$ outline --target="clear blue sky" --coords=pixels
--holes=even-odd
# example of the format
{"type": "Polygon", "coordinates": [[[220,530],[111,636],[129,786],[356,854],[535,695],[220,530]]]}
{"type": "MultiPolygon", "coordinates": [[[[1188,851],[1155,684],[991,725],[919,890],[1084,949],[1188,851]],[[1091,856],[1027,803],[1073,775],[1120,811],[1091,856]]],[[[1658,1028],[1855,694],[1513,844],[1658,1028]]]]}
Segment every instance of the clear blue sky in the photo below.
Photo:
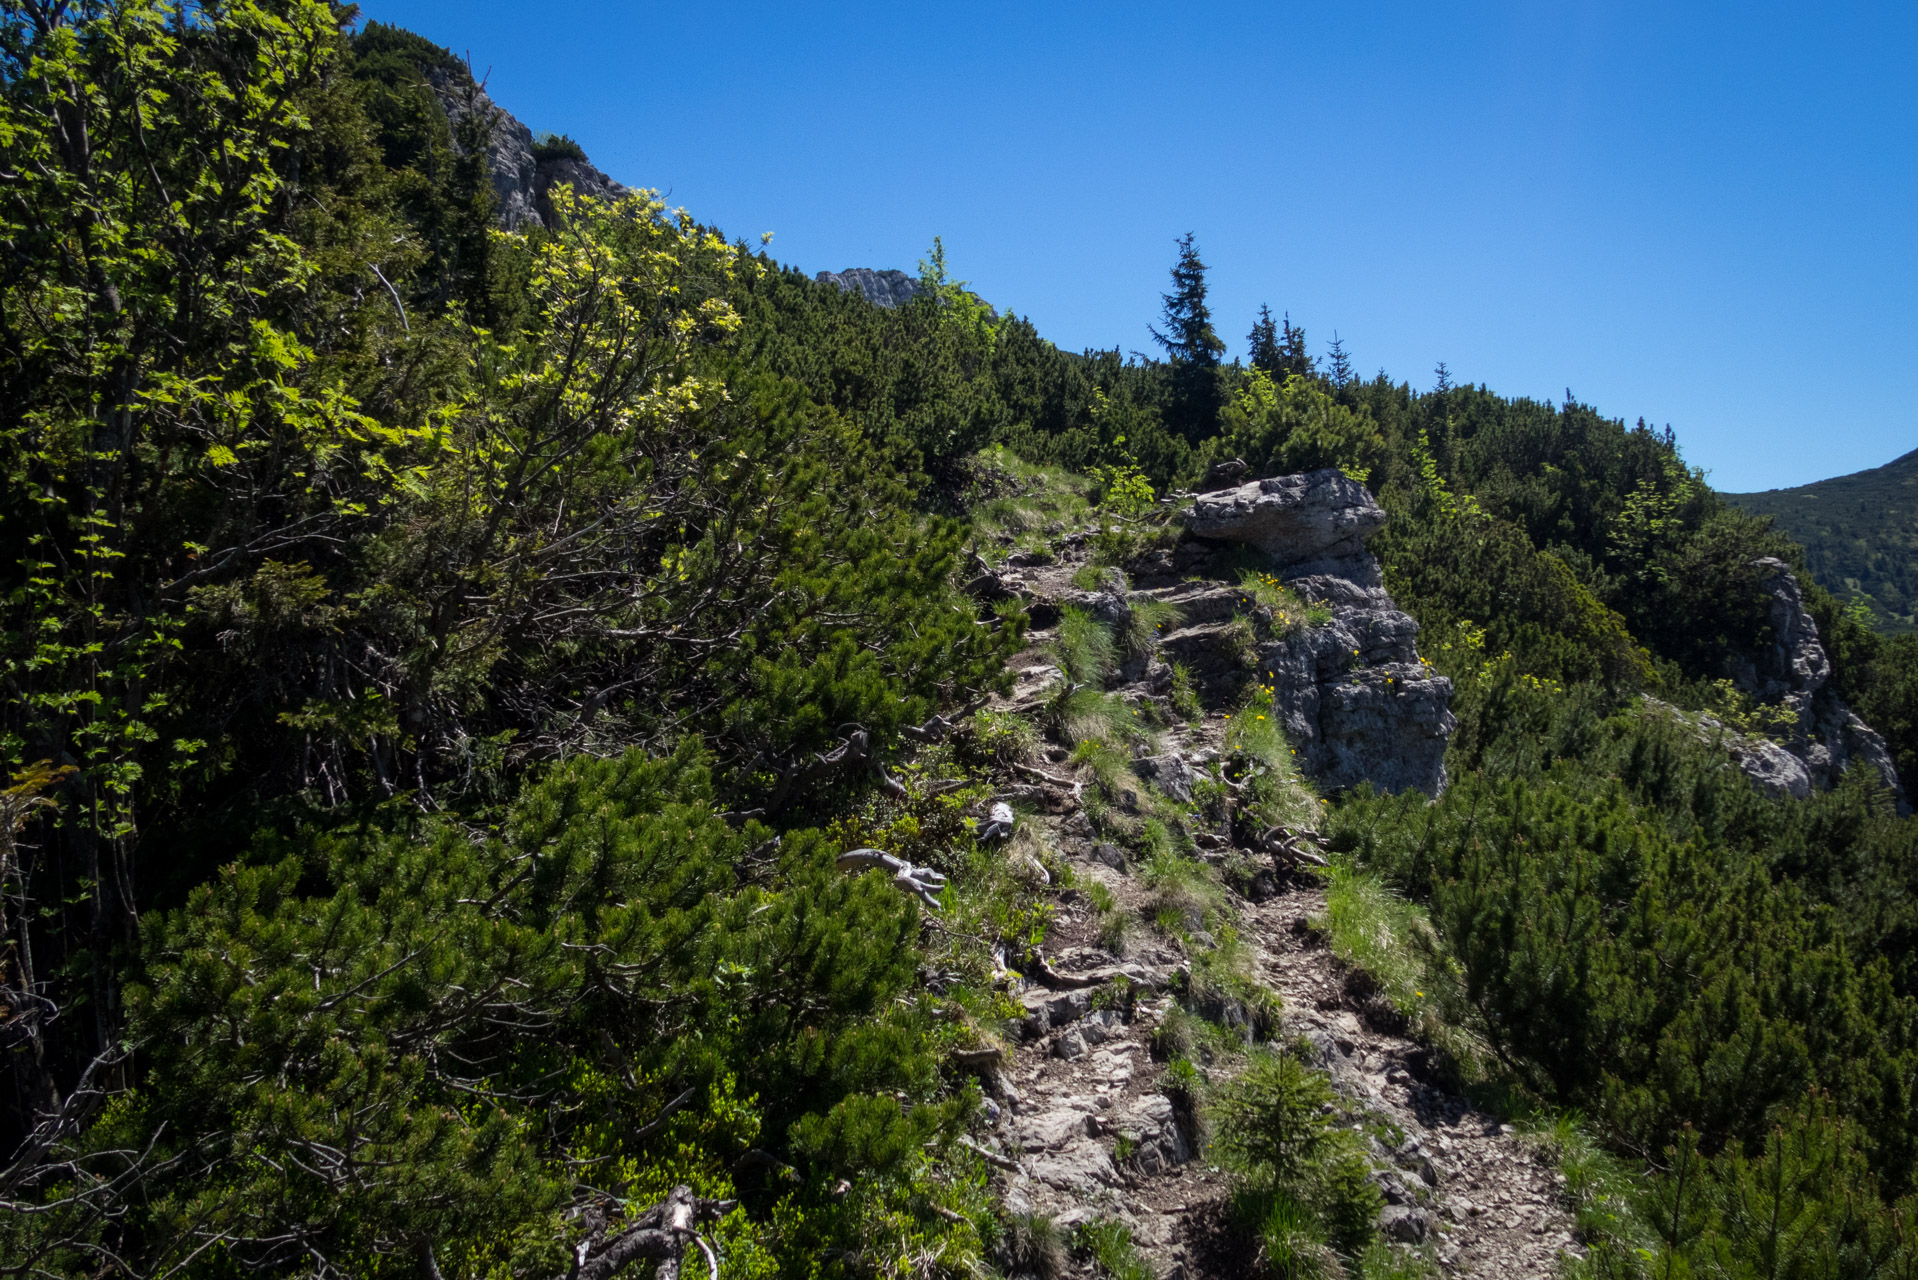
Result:
{"type": "Polygon", "coordinates": [[[1918,445],[1918,5],[1565,1],[1206,4],[527,4],[366,0],[365,17],[399,23],[469,56],[499,102],[534,128],[571,134],[616,179],[654,188],[735,237],[775,231],[774,254],[810,272],[856,265],[912,269],[938,233],[958,274],[995,305],[1028,315],[1059,346],[1145,349],[1178,234],[1193,230],[1208,264],[1217,326],[1237,354],[1261,301],[1304,325],[1316,352],[1337,332],[1361,369],[1428,386],[1441,359],[1457,379],[1556,401],[1569,389],[1610,415],[1674,426],[1686,455],[1728,491],[1794,485],[1883,463],[1918,445]]]}

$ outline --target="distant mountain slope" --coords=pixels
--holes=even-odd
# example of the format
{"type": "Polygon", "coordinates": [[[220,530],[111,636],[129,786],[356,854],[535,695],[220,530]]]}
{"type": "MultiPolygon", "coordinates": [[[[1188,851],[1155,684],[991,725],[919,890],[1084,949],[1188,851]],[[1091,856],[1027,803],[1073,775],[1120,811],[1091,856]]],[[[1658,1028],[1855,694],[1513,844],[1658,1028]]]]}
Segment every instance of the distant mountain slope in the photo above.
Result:
{"type": "Polygon", "coordinates": [[[1808,565],[1821,585],[1844,598],[1869,600],[1882,631],[1897,632],[1918,629],[1918,449],[1881,467],[1794,488],[1724,496],[1728,501],[1753,514],[1774,516],[1776,527],[1805,547],[1808,565]]]}

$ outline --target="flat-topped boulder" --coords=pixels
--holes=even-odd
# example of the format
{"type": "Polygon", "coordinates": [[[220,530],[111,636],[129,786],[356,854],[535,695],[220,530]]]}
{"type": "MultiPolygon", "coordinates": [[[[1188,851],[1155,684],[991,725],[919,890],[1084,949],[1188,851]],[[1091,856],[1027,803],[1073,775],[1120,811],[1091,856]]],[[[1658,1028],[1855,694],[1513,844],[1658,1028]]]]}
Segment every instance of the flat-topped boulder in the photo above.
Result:
{"type": "Polygon", "coordinates": [[[1369,559],[1364,543],[1385,524],[1385,514],[1365,487],[1333,467],[1305,473],[1263,479],[1197,496],[1181,516],[1187,531],[1200,538],[1249,544],[1264,553],[1277,568],[1307,571],[1314,565],[1324,565],[1326,572],[1336,573],[1342,562],[1369,559]]]}
{"type": "Polygon", "coordinates": [[[1244,568],[1246,556],[1232,544],[1254,549],[1256,560],[1311,605],[1324,607],[1318,620],[1253,643],[1251,676],[1267,684],[1303,771],[1329,792],[1368,783],[1390,792],[1418,790],[1435,795],[1445,786],[1444,755],[1455,721],[1449,710],[1452,683],[1422,663],[1416,649],[1418,623],[1394,604],[1365,541],[1385,526],[1385,514],[1365,487],[1333,467],[1301,474],[1266,478],[1198,494],[1181,516],[1188,536],[1164,558],[1153,595],[1180,608],[1185,625],[1163,640],[1170,657],[1184,663],[1203,687],[1228,700],[1236,698],[1246,653],[1235,619],[1246,609],[1238,584],[1218,580],[1244,568]]]}

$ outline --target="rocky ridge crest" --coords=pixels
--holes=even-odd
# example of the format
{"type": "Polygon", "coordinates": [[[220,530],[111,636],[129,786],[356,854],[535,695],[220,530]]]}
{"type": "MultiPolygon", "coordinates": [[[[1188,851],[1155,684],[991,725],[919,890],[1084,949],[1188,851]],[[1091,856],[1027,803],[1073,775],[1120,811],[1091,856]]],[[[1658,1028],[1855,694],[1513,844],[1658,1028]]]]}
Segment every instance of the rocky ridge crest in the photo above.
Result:
{"type": "Polygon", "coordinates": [[[438,69],[430,69],[426,76],[453,131],[456,150],[459,146],[459,124],[474,113],[490,121],[485,160],[497,202],[497,222],[506,231],[517,231],[529,225],[551,226],[553,214],[547,193],[557,184],[570,184],[577,195],[609,200],[623,196],[629,190],[584,160],[562,155],[542,160],[536,153],[532,131],[522,122],[492,101],[483,90],[460,82],[460,78],[438,69]]]}
{"type": "MultiPolygon", "coordinates": [[[[1063,745],[1006,768],[990,804],[1011,868],[1058,895],[1043,952],[1008,959],[1007,990],[1023,1014],[993,1047],[967,1053],[990,1099],[974,1140],[1007,1210],[1049,1218],[1061,1230],[1101,1220],[1120,1222],[1160,1280],[1212,1280],[1246,1274],[1251,1247],[1230,1228],[1231,1180],[1206,1156],[1210,1136],[1192,1101],[1164,1078],[1167,1031],[1188,1008],[1245,1040],[1291,1042],[1329,1082],[1345,1115],[1364,1127],[1381,1237],[1437,1263],[1445,1275],[1548,1277],[1579,1250],[1563,1182],[1548,1151],[1448,1088],[1437,1054],[1408,1036],[1402,1016],[1334,956],[1322,929],[1327,897],[1300,850],[1316,838],[1308,830],[1279,841],[1203,806],[1198,793],[1225,780],[1230,724],[1252,679],[1271,689],[1305,772],[1326,789],[1367,781],[1393,790],[1441,788],[1451,686],[1417,660],[1415,622],[1396,608],[1365,545],[1384,517],[1364,488],[1331,471],[1257,481],[1193,499],[1180,540],[1124,573],[1090,569],[1090,537],[1074,532],[1044,550],[1013,550],[998,569],[981,564],[971,589],[986,597],[1023,599],[1035,627],[997,709],[1039,715],[1064,681],[1054,648],[1065,607],[1076,607],[1123,634],[1159,601],[1181,615],[1118,665],[1107,688],[1166,728],[1135,747],[1118,807],[1128,813],[1176,811],[1176,822],[1226,893],[1217,924],[1112,934],[1113,914],[1150,922],[1164,913],[1153,870],[1106,832],[1087,802],[1097,777],[1063,745]],[[1217,926],[1233,928],[1265,1005],[1194,988],[1217,926]],[[1310,619],[1255,621],[1256,597],[1236,583],[1247,563],[1316,604],[1310,619]],[[1169,697],[1173,661],[1190,670],[1202,709],[1188,719],[1174,713],[1169,697]]],[[[1236,1061],[1202,1054],[1215,1081],[1231,1078],[1236,1061]]]]}
{"type": "Polygon", "coordinates": [[[1648,711],[1687,723],[1702,739],[1719,744],[1759,789],[1770,795],[1806,799],[1816,790],[1829,790],[1854,766],[1864,767],[1886,789],[1902,817],[1912,812],[1889,750],[1882,737],[1849,707],[1829,685],[1831,668],[1814,620],[1805,607],[1797,576],[1779,559],[1768,557],[1752,562],[1761,573],[1760,585],[1770,599],[1771,647],[1736,671],[1732,684],[1762,705],[1785,712],[1786,730],[1770,737],[1738,732],[1713,715],[1684,711],[1649,696],[1643,700],[1648,711]]]}
{"type": "Polygon", "coordinates": [[[845,292],[857,292],[875,305],[888,308],[903,306],[926,291],[919,279],[897,269],[878,270],[862,267],[853,267],[838,272],[820,271],[815,278],[820,282],[833,285],[845,292]]]}

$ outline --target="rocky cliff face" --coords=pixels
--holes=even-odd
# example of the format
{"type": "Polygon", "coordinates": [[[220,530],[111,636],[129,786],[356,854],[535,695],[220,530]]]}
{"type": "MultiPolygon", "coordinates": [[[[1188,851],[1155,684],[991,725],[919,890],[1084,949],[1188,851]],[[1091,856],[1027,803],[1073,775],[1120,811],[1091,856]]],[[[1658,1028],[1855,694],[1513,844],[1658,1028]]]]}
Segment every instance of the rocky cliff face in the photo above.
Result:
{"type": "Polygon", "coordinates": [[[1252,676],[1271,685],[1289,737],[1297,745],[1304,770],[1323,790],[1338,791],[1366,781],[1393,793],[1415,788],[1435,796],[1445,785],[1443,758],[1455,721],[1449,710],[1452,683],[1428,669],[1416,652],[1417,623],[1393,603],[1365,542],[1384,525],[1384,514],[1365,488],[1333,468],[1262,480],[1200,495],[1183,514],[1188,537],[1155,567],[1158,580],[1177,583],[1152,592],[1180,607],[1188,625],[1165,640],[1165,647],[1204,680],[1231,680],[1230,667],[1252,657],[1252,676]],[[1284,626],[1262,640],[1254,628],[1251,654],[1245,653],[1245,628],[1227,638],[1244,606],[1242,594],[1220,579],[1234,561],[1243,562],[1250,547],[1254,563],[1330,615],[1323,622],[1284,626]]]}
{"type": "Polygon", "coordinates": [[[1829,789],[1849,769],[1858,765],[1871,771],[1894,796],[1901,815],[1911,811],[1884,740],[1848,707],[1828,684],[1832,670],[1814,621],[1805,608],[1799,582],[1786,564],[1769,556],[1753,563],[1763,573],[1762,586],[1770,598],[1770,619],[1774,637],[1772,647],[1737,673],[1735,685],[1761,702],[1782,707],[1796,715],[1796,726],[1781,745],[1765,744],[1736,754],[1742,767],[1768,792],[1808,796],[1812,788],[1829,789]]]}
{"type": "Polygon", "coordinates": [[[563,156],[541,161],[535,153],[531,129],[496,104],[485,93],[455,82],[452,76],[438,70],[428,72],[428,78],[453,130],[456,149],[459,145],[460,125],[469,115],[478,114],[490,124],[486,161],[498,204],[497,216],[500,227],[513,232],[532,224],[551,226],[552,210],[546,195],[554,185],[569,183],[579,195],[605,199],[622,197],[628,189],[586,162],[563,156]]]}
{"type": "Polygon", "coordinates": [[[876,305],[890,308],[904,305],[925,291],[918,279],[896,269],[881,270],[859,267],[838,272],[822,271],[817,274],[817,281],[834,285],[846,292],[857,292],[876,305]]]}

